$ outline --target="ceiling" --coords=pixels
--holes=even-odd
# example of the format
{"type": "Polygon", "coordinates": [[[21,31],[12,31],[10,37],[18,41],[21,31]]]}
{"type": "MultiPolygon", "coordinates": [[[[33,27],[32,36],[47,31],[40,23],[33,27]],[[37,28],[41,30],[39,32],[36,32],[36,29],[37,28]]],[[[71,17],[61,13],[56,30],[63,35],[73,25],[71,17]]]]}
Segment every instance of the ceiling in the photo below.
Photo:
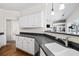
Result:
{"type": "Polygon", "coordinates": [[[17,11],[21,11],[25,9],[33,7],[41,4],[42,3],[0,3],[0,9],[12,10],[17,11]]]}
{"type": "MultiPolygon", "coordinates": [[[[54,21],[66,19],[71,15],[74,10],[76,10],[76,9],[79,5],[78,3],[64,3],[65,7],[63,10],[59,10],[59,7],[61,3],[54,3],[53,6],[54,12],[55,14],[50,16],[49,18],[53,20],[54,21]],[[64,15],[64,16],[63,17],[63,15],[64,15]]],[[[51,8],[52,8],[52,7],[51,6],[51,8]]]]}
{"type": "MultiPolygon", "coordinates": [[[[57,20],[67,19],[72,13],[75,9],[77,7],[78,7],[79,4],[77,3],[64,3],[65,7],[65,9],[63,10],[59,10],[59,7],[61,3],[53,3],[53,7],[55,14],[53,17],[52,15],[50,16],[49,14],[48,19],[57,20]],[[65,14],[64,15],[64,16],[61,15],[65,14]]],[[[18,11],[22,11],[22,10],[30,8],[41,5],[43,3],[0,3],[0,9],[11,10],[18,11]]],[[[51,8],[47,8],[51,11],[52,5],[47,6],[51,8]]],[[[47,3],[50,4],[52,3],[47,3]]],[[[47,12],[48,12],[48,11],[47,10],[47,12]]],[[[50,12],[49,13],[50,15],[50,12]]]]}

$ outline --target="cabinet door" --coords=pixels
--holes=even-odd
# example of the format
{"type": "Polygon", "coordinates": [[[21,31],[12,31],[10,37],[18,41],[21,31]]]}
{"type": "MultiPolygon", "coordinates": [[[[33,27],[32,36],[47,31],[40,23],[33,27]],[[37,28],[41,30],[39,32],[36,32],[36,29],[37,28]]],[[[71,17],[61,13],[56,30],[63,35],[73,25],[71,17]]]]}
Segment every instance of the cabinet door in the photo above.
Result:
{"type": "Polygon", "coordinates": [[[1,35],[2,39],[2,45],[5,46],[6,44],[6,36],[5,35],[1,35]]]}
{"type": "Polygon", "coordinates": [[[41,13],[37,13],[33,15],[33,21],[34,27],[41,27],[41,13]]]}
{"type": "Polygon", "coordinates": [[[27,27],[28,23],[27,25],[28,20],[27,22],[28,18],[27,16],[23,16],[25,17],[21,17],[19,21],[19,25],[21,28],[26,27],[27,27]]]}
{"type": "Polygon", "coordinates": [[[21,17],[19,21],[20,28],[21,27],[41,27],[41,23],[42,17],[40,16],[42,16],[41,12],[33,14],[32,14],[28,16],[21,17]]]}
{"type": "Polygon", "coordinates": [[[28,49],[29,47],[28,51],[32,54],[34,55],[35,53],[34,49],[35,51],[35,45],[34,38],[29,38],[29,42],[28,49]]]}
{"type": "Polygon", "coordinates": [[[28,52],[28,49],[29,41],[27,37],[25,37],[25,39],[23,41],[23,50],[27,52],[28,52]]]}
{"type": "Polygon", "coordinates": [[[6,45],[6,39],[5,35],[0,35],[0,47],[1,47],[5,45],[6,45]]]}
{"type": "Polygon", "coordinates": [[[18,44],[19,36],[15,36],[15,38],[14,38],[16,42],[16,46],[18,49],[18,44]]]}
{"type": "Polygon", "coordinates": [[[22,49],[23,49],[22,45],[23,47],[23,43],[24,37],[19,37],[18,41],[17,39],[17,45],[16,43],[17,47],[17,48],[22,49]]]}
{"type": "Polygon", "coordinates": [[[30,18],[30,23],[31,27],[36,27],[35,21],[35,17],[37,17],[33,14],[31,15],[30,16],[31,20],[30,18]]]}
{"type": "Polygon", "coordinates": [[[2,45],[2,39],[0,35],[0,49],[2,45]]]}
{"type": "Polygon", "coordinates": [[[31,17],[32,16],[27,16],[26,25],[26,27],[32,27],[32,21],[30,20],[32,20],[31,17]]]}
{"type": "Polygon", "coordinates": [[[22,27],[25,25],[23,24],[24,22],[24,18],[22,16],[19,20],[19,26],[22,27]]]}
{"type": "Polygon", "coordinates": [[[29,38],[25,37],[25,39],[23,41],[23,50],[29,53],[34,55],[34,42],[33,38],[29,38]]]}

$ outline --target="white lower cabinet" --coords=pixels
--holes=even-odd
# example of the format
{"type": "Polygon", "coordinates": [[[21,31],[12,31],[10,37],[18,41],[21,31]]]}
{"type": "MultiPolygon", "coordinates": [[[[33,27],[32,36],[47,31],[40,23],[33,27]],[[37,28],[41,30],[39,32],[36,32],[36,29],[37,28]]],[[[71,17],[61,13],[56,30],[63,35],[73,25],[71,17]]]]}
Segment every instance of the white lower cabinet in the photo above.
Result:
{"type": "Polygon", "coordinates": [[[6,39],[5,35],[0,35],[0,49],[1,47],[6,45],[6,39]]]}
{"type": "Polygon", "coordinates": [[[22,48],[22,44],[23,40],[22,42],[23,38],[23,37],[16,36],[16,47],[20,49],[24,49],[22,48]]]}
{"type": "Polygon", "coordinates": [[[33,55],[35,54],[34,47],[35,49],[35,45],[34,40],[35,42],[34,38],[25,37],[19,36],[15,37],[17,38],[16,41],[16,47],[20,49],[33,55]]]}

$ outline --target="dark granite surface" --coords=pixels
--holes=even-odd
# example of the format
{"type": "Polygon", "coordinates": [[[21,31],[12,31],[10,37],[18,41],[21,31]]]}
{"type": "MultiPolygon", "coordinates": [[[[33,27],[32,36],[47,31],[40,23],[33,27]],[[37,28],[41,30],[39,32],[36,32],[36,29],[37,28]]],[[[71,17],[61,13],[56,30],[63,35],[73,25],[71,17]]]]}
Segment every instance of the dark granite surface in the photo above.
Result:
{"type": "MultiPolygon", "coordinates": [[[[54,56],[54,55],[46,46],[45,48],[45,44],[50,43],[54,43],[55,42],[65,47],[65,46],[62,40],[56,40],[56,38],[47,34],[41,33],[43,34],[39,33],[32,33],[22,32],[18,35],[16,36],[21,36],[26,37],[35,38],[39,45],[42,50],[43,50],[47,57],[48,56],[54,56]]],[[[69,43],[69,48],[73,48],[73,49],[79,50],[78,48],[79,46],[79,44],[74,43],[76,44],[72,43],[70,45],[69,43]],[[72,45],[72,46],[71,47],[71,45],[72,45]],[[74,48],[74,47],[75,47],[76,48],[74,48]]],[[[49,32],[52,33],[54,32],[49,32]]],[[[58,32],[58,34],[59,34],[59,33],[58,32]]]]}
{"type": "Polygon", "coordinates": [[[33,35],[25,34],[19,34],[15,36],[19,36],[26,37],[33,38],[37,38],[33,35]]]}
{"type": "Polygon", "coordinates": [[[21,35],[17,35],[15,36],[20,36],[32,38],[38,39],[36,40],[40,43],[38,44],[44,44],[49,43],[54,41],[54,40],[44,36],[45,35],[38,35],[26,34],[19,34],[21,35]]]}
{"type": "MultiPolygon", "coordinates": [[[[59,43],[55,40],[54,36],[53,38],[50,38],[50,37],[46,35],[41,35],[37,34],[35,35],[26,33],[28,34],[26,34],[22,33],[22,34],[16,36],[21,36],[26,37],[35,38],[38,43],[40,47],[44,52],[46,55],[47,56],[54,56],[54,54],[46,47],[45,46],[46,43],[52,43],[56,42],[59,44],[61,43],[59,43]]],[[[63,46],[64,46],[64,45],[63,44],[63,46]]]]}
{"type": "Polygon", "coordinates": [[[64,33],[57,32],[47,31],[44,32],[52,33],[61,34],[66,35],[75,36],[79,37],[79,33],[78,35],[76,34],[71,34],[62,32],[64,33]]]}
{"type": "Polygon", "coordinates": [[[3,35],[4,33],[5,32],[1,32],[0,35],[3,35]]]}

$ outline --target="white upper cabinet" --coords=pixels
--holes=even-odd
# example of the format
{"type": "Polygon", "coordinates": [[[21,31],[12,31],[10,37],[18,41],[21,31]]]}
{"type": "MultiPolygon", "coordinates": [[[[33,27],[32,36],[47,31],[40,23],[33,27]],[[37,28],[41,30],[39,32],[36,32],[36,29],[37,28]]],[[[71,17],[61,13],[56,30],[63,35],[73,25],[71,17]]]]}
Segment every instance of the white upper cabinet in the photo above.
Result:
{"type": "Polygon", "coordinates": [[[29,27],[41,27],[42,26],[41,22],[42,24],[41,20],[42,22],[42,12],[38,12],[40,13],[35,13],[30,15],[21,17],[19,21],[20,28],[29,27]]]}

